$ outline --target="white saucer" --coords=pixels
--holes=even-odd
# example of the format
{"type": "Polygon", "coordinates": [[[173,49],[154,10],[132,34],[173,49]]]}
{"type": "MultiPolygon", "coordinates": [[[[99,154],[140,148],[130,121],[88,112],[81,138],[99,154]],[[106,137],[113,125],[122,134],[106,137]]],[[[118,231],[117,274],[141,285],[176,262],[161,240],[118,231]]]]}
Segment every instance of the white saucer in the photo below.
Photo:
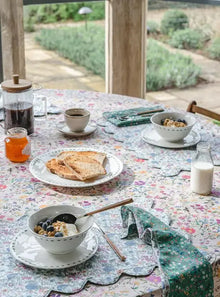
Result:
{"type": "Polygon", "coordinates": [[[84,130],[80,132],[74,132],[69,129],[68,126],[66,126],[65,122],[59,122],[56,126],[59,132],[60,132],[67,135],[77,137],[84,136],[88,135],[92,133],[97,129],[97,125],[95,124],[88,124],[84,130]]]}
{"type": "Polygon", "coordinates": [[[39,245],[32,234],[28,230],[24,230],[15,236],[10,246],[10,250],[15,259],[22,263],[32,267],[43,269],[62,269],[74,266],[80,264],[84,262],[93,256],[97,250],[98,246],[98,239],[96,235],[90,230],[82,243],[75,250],[70,253],[62,255],[48,253],[44,248],[39,245]]]}
{"type": "Polygon", "coordinates": [[[196,144],[200,141],[200,136],[197,132],[193,131],[190,132],[187,137],[186,137],[182,140],[178,142],[169,142],[165,140],[153,129],[152,125],[149,125],[147,128],[142,131],[142,139],[146,142],[153,145],[166,148],[183,148],[192,146],[196,144]]]}

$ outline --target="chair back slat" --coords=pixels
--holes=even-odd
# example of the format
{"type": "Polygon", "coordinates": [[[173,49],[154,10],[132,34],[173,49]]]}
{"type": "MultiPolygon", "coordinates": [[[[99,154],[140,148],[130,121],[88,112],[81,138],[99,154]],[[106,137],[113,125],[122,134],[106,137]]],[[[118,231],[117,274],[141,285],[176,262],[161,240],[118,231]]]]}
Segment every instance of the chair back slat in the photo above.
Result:
{"type": "Polygon", "coordinates": [[[196,101],[193,101],[188,105],[187,110],[189,112],[202,114],[203,115],[214,119],[220,121],[220,114],[217,113],[210,110],[204,108],[197,105],[196,101]]]}

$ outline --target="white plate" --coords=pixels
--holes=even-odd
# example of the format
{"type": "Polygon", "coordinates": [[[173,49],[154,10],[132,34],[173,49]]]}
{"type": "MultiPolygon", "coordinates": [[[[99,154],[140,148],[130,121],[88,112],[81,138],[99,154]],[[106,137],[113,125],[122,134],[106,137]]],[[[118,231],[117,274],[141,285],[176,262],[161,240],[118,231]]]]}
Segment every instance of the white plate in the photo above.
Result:
{"type": "Polygon", "coordinates": [[[69,129],[68,126],[66,126],[65,122],[59,122],[56,126],[56,127],[58,130],[60,132],[69,136],[79,137],[88,135],[92,133],[97,129],[97,125],[95,124],[88,124],[85,129],[81,132],[74,132],[69,129]]]}
{"type": "Polygon", "coordinates": [[[123,164],[118,158],[111,154],[106,152],[89,147],[87,148],[62,148],[51,151],[43,154],[36,157],[30,162],[29,169],[33,176],[39,179],[39,180],[48,184],[65,187],[73,187],[80,188],[98,185],[106,182],[111,180],[117,176],[122,172],[123,168],[123,164]],[[60,177],[55,174],[53,174],[46,168],[45,163],[49,160],[56,157],[61,151],[94,151],[104,153],[106,154],[106,159],[104,165],[107,173],[103,176],[101,176],[93,180],[87,181],[78,181],[65,179],[60,177]]]}
{"type": "Polygon", "coordinates": [[[37,242],[34,237],[28,230],[24,230],[15,236],[10,246],[10,250],[14,258],[20,262],[26,265],[37,268],[44,269],[62,269],[74,266],[80,264],[84,262],[93,256],[97,250],[98,246],[98,240],[97,236],[90,230],[82,243],[75,250],[70,253],[62,255],[54,254],[49,253],[42,247],[37,242]]]}
{"type": "Polygon", "coordinates": [[[169,142],[165,140],[153,129],[153,125],[149,125],[147,128],[142,131],[142,139],[146,142],[153,145],[166,148],[183,148],[192,146],[196,144],[200,141],[200,136],[197,132],[193,131],[190,132],[187,137],[186,137],[182,140],[178,142],[169,142]]]}

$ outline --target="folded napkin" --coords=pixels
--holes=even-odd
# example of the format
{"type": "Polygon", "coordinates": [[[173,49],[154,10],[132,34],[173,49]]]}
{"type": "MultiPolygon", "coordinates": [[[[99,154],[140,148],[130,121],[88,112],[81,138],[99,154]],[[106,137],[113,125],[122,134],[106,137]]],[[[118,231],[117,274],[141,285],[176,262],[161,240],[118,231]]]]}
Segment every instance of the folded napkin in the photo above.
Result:
{"type": "Polygon", "coordinates": [[[127,238],[131,237],[132,233],[136,234],[146,242],[154,247],[159,251],[158,255],[159,265],[168,281],[169,287],[166,293],[166,296],[173,297],[184,297],[188,296],[199,297],[213,297],[214,289],[212,267],[206,258],[183,236],[173,230],[167,225],[165,224],[150,213],[139,208],[131,206],[123,206],[121,209],[121,213],[123,224],[123,226],[127,228],[127,238]]]}
{"type": "Polygon", "coordinates": [[[161,106],[156,106],[152,107],[142,107],[124,110],[120,110],[111,112],[105,112],[104,111],[103,116],[106,120],[119,127],[136,125],[148,123],[150,123],[150,119],[151,115],[136,115],[137,113],[147,111],[153,111],[159,109],[161,109],[161,106]],[[121,117],[124,117],[127,116],[129,117],[124,119],[125,120],[120,120],[121,117]]]}

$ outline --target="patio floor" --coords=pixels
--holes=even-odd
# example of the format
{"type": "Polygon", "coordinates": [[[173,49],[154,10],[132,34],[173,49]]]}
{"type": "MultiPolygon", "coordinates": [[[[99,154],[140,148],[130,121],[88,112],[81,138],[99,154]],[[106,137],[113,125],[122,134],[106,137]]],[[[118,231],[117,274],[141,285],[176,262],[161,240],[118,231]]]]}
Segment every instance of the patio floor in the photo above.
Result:
{"type": "MultiPolygon", "coordinates": [[[[25,33],[26,75],[27,79],[39,84],[45,88],[74,89],[95,90],[93,91],[105,92],[105,82],[101,77],[94,75],[81,66],[76,65],[68,60],[58,56],[55,52],[46,50],[36,43],[34,39],[34,33],[25,33]]],[[[208,59],[202,56],[181,50],[185,54],[190,55],[196,64],[200,65],[202,72],[201,78],[205,80],[205,82],[193,87],[181,90],[179,89],[169,89],[164,91],[152,92],[147,92],[146,97],[148,100],[162,103],[166,105],[185,109],[190,101],[196,100],[198,104],[204,107],[220,113],[220,62],[208,59]]]]}

